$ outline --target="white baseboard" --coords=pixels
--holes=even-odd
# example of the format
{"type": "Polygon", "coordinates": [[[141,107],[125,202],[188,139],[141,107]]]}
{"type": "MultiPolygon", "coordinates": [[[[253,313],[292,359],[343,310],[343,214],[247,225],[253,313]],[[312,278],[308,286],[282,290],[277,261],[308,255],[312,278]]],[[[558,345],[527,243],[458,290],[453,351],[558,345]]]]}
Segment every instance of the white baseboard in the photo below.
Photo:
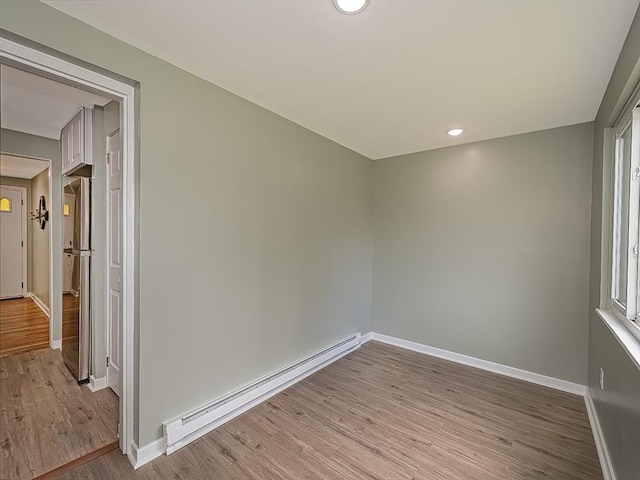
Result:
{"type": "Polygon", "coordinates": [[[604,480],[616,480],[616,476],[603,433],[595,406],[588,388],[585,394],[585,404],[591,427],[603,475],[604,480]]]}
{"type": "Polygon", "coordinates": [[[362,335],[361,338],[361,344],[363,344],[371,340],[372,340],[373,332],[369,332],[367,333],[362,335]]]}
{"type": "Polygon", "coordinates": [[[95,392],[99,390],[101,390],[107,387],[107,381],[106,376],[97,378],[92,375],[90,375],[89,380],[90,380],[87,386],[91,392],[95,392]]]}
{"type": "Polygon", "coordinates": [[[56,349],[61,350],[62,346],[62,341],[60,340],[51,340],[50,343],[50,348],[52,349],[56,349]]]}
{"type": "Polygon", "coordinates": [[[31,298],[34,302],[44,313],[49,319],[50,317],[50,311],[49,309],[35,293],[29,292],[26,296],[31,298]]]}
{"type": "Polygon", "coordinates": [[[129,460],[135,470],[155,459],[165,453],[164,439],[161,438],[140,448],[139,448],[135,442],[132,442],[130,452],[128,455],[129,460]]]}
{"type": "Polygon", "coordinates": [[[436,357],[488,371],[563,391],[577,395],[584,396],[586,391],[586,386],[559,379],[496,363],[453,352],[390,336],[372,332],[371,339],[377,341],[436,357]]]}

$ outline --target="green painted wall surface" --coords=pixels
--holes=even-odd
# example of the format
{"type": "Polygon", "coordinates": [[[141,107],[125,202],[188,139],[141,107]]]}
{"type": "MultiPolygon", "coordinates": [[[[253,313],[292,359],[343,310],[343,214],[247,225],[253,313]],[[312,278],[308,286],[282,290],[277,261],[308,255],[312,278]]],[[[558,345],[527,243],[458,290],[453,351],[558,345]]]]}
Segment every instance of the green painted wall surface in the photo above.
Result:
{"type": "MultiPolygon", "coordinates": [[[[53,222],[46,222],[44,231],[37,222],[32,222],[32,246],[33,268],[32,291],[48,308],[50,305],[50,295],[49,291],[50,273],[50,253],[49,248],[50,236],[50,232],[53,222]]],[[[31,194],[31,203],[37,207],[39,203],[40,196],[44,196],[47,209],[51,208],[51,197],[49,193],[49,172],[48,169],[35,176],[31,181],[32,185],[31,194]]],[[[50,219],[53,220],[51,213],[50,219]]]]}
{"type": "MultiPolygon", "coordinates": [[[[56,140],[4,129],[0,129],[0,151],[10,153],[50,160],[50,165],[52,182],[51,187],[51,200],[48,208],[50,213],[50,221],[47,225],[47,229],[51,228],[51,238],[53,252],[62,252],[62,222],[55,219],[62,219],[62,196],[61,175],[60,142],[56,140]]],[[[50,294],[50,310],[53,320],[53,329],[52,336],[53,340],[60,340],[62,331],[62,295],[61,291],[62,279],[62,255],[55,255],[53,259],[54,289],[50,294]]],[[[0,19],[3,19],[3,4],[0,4],[0,19]]]]}
{"type": "Polygon", "coordinates": [[[142,446],[160,437],[162,423],[354,331],[370,330],[371,281],[371,161],[228,92],[100,32],[37,1],[36,0],[0,2],[0,28],[139,82],[139,319],[139,349],[136,441],[142,446]]]}
{"type": "MultiPolygon", "coordinates": [[[[27,189],[27,196],[26,200],[27,206],[27,214],[33,210],[31,200],[31,179],[27,179],[10,177],[0,177],[0,185],[23,187],[27,189]]],[[[32,293],[32,279],[33,275],[32,264],[33,249],[32,244],[32,232],[33,222],[28,220],[27,225],[27,291],[32,293]]]]}
{"type": "Polygon", "coordinates": [[[588,123],[386,159],[374,162],[374,234],[373,331],[585,385],[586,380],[588,332],[587,323],[590,198],[593,124],[588,123]]]}
{"type": "MultiPolygon", "coordinates": [[[[600,304],[601,280],[602,275],[608,276],[601,268],[603,188],[603,159],[604,129],[613,125],[624,104],[640,80],[640,11],[635,18],[616,66],[595,121],[592,197],[592,210],[589,321],[589,368],[588,383],[618,480],[637,480],[640,474],[640,456],[637,449],[640,444],[640,372],[595,311],[600,304]],[[600,391],[599,382],[600,368],[605,370],[605,389],[600,391]]],[[[608,232],[608,224],[603,231],[608,232]]]]}

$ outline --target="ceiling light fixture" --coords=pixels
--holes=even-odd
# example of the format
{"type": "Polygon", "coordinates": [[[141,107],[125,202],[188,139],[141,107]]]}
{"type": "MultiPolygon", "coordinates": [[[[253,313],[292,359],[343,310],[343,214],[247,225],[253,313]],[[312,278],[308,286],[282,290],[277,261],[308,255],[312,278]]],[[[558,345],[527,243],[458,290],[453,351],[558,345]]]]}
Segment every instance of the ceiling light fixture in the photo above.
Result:
{"type": "Polygon", "coordinates": [[[351,15],[360,13],[366,8],[370,0],[332,0],[334,6],[338,11],[342,13],[351,15]]]}
{"type": "Polygon", "coordinates": [[[448,130],[446,133],[451,136],[455,137],[460,135],[465,131],[461,128],[455,128],[448,130]]]}

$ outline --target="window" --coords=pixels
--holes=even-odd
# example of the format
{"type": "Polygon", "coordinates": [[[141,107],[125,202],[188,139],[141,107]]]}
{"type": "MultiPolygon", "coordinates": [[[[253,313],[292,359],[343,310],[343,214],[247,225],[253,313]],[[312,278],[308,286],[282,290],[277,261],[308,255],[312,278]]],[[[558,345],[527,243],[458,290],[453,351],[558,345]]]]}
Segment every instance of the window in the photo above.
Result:
{"type": "Polygon", "coordinates": [[[4,212],[11,213],[12,209],[11,201],[10,199],[6,197],[2,197],[1,199],[0,197],[0,212],[4,212]]]}
{"type": "Polygon", "coordinates": [[[629,327],[637,331],[633,333],[640,338],[640,286],[638,273],[640,266],[639,260],[640,210],[640,106],[634,104],[622,117],[614,128],[615,139],[613,146],[614,171],[613,226],[611,278],[611,309],[620,316],[628,320],[629,327]]]}

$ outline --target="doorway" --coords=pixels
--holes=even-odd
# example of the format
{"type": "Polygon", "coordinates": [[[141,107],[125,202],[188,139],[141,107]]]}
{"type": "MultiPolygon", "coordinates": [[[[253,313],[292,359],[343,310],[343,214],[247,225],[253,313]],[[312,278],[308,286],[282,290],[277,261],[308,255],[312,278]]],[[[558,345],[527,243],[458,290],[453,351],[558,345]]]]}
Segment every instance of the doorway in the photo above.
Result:
{"type": "MultiPolygon", "coordinates": [[[[119,215],[113,214],[115,228],[110,228],[109,237],[105,233],[103,240],[108,249],[114,244],[118,257],[117,268],[121,269],[117,288],[104,288],[101,293],[110,300],[103,311],[117,311],[120,318],[119,327],[111,336],[109,351],[118,351],[117,374],[111,369],[109,377],[119,379],[109,386],[121,396],[118,403],[119,435],[118,445],[123,453],[132,456],[133,434],[133,363],[134,261],[134,194],[135,190],[133,157],[134,151],[133,137],[134,113],[134,88],[129,85],[8,40],[0,38],[0,62],[79,89],[103,96],[119,104],[120,166],[120,206],[119,215]],[[112,303],[115,296],[119,299],[119,307],[112,303]],[[117,239],[115,245],[111,239],[117,239]]],[[[90,385],[94,391],[103,391],[107,385],[106,376],[102,385],[100,376],[90,385]]],[[[59,283],[63,291],[63,262],[61,257],[59,283]]],[[[103,200],[108,204],[107,189],[105,184],[103,200]]],[[[91,368],[97,367],[95,360],[91,368]]],[[[102,137],[105,144],[108,138],[102,137]]],[[[59,237],[62,242],[62,230],[59,237]]]]}
{"type": "Polygon", "coordinates": [[[46,347],[57,348],[51,341],[51,325],[55,320],[51,314],[52,279],[51,252],[51,227],[47,224],[48,212],[51,208],[51,188],[50,163],[46,159],[10,154],[3,152],[0,156],[0,239],[1,257],[0,261],[2,281],[0,288],[0,356],[26,352],[46,347]]]}

